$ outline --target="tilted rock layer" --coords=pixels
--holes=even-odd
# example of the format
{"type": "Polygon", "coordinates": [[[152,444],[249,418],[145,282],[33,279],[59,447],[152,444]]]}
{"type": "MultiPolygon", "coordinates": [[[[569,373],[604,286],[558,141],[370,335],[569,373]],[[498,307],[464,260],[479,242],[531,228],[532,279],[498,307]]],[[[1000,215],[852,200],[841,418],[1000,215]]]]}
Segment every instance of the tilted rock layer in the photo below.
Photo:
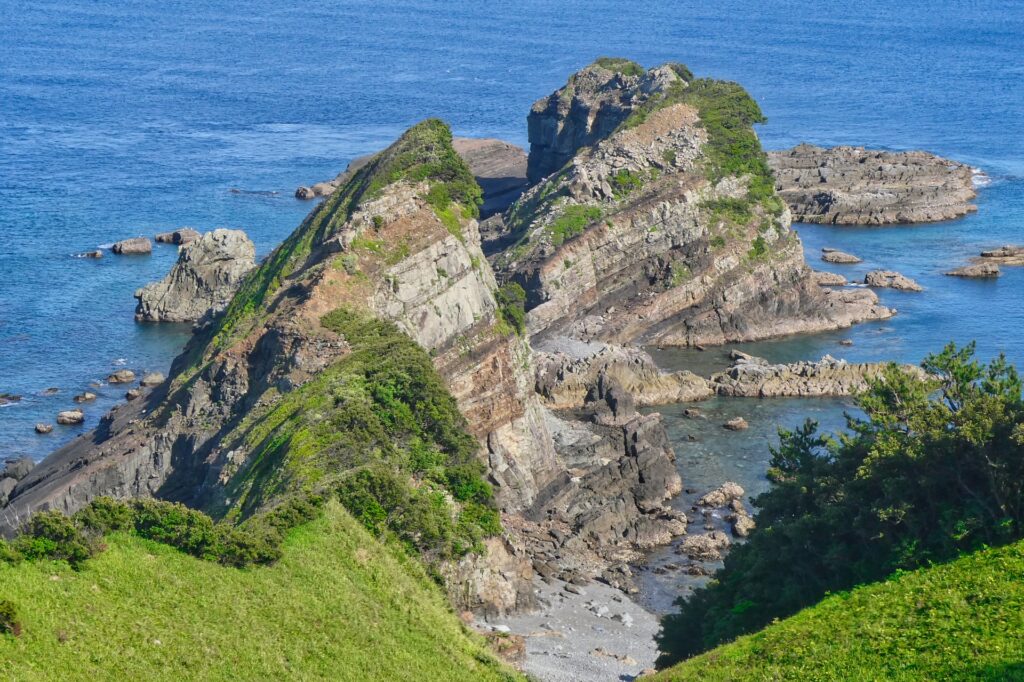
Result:
{"type": "Polygon", "coordinates": [[[255,246],[242,230],[218,229],[180,245],[177,263],[163,280],[149,284],[134,293],[138,302],[135,315],[136,320],[154,322],[195,322],[208,313],[218,313],[226,307],[244,278],[255,265],[255,246]]]}
{"type": "Polygon", "coordinates": [[[776,178],[778,191],[789,206],[795,221],[813,223],[880,225],[885,224],[931,222],[952,219],[976,210],[971,202],[976,195],[972,179],[974,172],[971,167],[924,152],[890,152],[845,146],[826,148],[803,143],[789,150],[768,152],[768,157],[776,178]]]}

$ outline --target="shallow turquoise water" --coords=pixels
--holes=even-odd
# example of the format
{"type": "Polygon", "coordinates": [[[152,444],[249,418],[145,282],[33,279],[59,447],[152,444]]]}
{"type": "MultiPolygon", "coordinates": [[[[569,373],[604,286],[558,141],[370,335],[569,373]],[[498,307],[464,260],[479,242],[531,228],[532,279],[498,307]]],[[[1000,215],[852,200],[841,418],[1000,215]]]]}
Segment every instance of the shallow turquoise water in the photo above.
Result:
{"type": "MultiPolygon", "coordinates": [[[[310,206],[291,198],[295,186],[335,175],[351,158],[380,148],[409,125],[427,116],[445,117],[459,134],[498,136],[525,145],[525,116],[532,101],[564,83],[567,74],[602,54],[622,54],[646,63],[681,60],[699,74],[739,80],[757,98],[770,120],[760,131],[767,147],[780,148],[804,140],[822,144],[854,143],[895,148],[925,148],[980,166],[994,179],[981,195],[978,215],[936,226],[872,229],[801,227],[812,261],[823,244],[851,250],[875,265],[901,270],[929,287],[924,295],[882,294],[902,311],[898,319],[845,333],[766,344],[763,353],[778,360],[821,356],[847,335],[856,341],[845,357],[916,359],[948,340],[978,339],[983,356],[1004,350],[1017,362],[1024,360],[1019,293],[1024,270],[1012,270],[996,283],[949,280],[938,273],[984,247],[1024,240],[1024,9],[1016,2],[991,0],[959,3],[905,2],[731,2],[504,2],[455,5],[433,1],[321,3],[298,10],[262,0],[238,7],[170,2],[46,2],[0,6],[0,236],[0,392],[23,394],[23,403],[0,409],[0,453],[40,456],[81,430],[61,427],[48,437],[37,437],[30,427],[70,405],[70,397],[122,363],[137,369],[165,369],[186,338],[184,329],[135,325],[131,292],[165,273],[174,259],[174,248],[160,246],[151,258],[73,259],[71,254],[130,236],[181,226],[245,228],[264,255],[298,224],[310,206]],[[55,397],[38,395],[49,386],[62,389],[55,397]]],[[[99,403],[87,407],[87,429],[122,393],[102,387],[99,403]]]]}

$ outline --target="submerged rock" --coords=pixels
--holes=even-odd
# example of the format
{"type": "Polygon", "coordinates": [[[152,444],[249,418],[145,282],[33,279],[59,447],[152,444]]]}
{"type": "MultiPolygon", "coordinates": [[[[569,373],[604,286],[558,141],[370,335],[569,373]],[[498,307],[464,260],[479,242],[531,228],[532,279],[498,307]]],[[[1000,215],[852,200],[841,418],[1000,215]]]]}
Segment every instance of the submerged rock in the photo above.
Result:
{"type": "Polygon", "coordinates": [[[0,406],[8,405],[19,402],[23,399],[21,396],[9,393],[0,393],[0,406]]]}
{"type": "Polygon", "coordinates": [[[729,430],[738,431],[749,429],[749,425],[743,417],[736,417],[729,420],[723,424],[723,427],[729,430]]]}
{"type": "Polygon", "coordinates": [[[107,377],[107,382],[111,384],[121,384],[130,383],[135,380],[135,374],[132,370],[122,369],[114,372],[107,377]]]}
{"type": "Polygon", "coordinates": [[[52,424],[44,423],[36,423],[34,429],[36,433],[42,435],[48,434],[52,432],[54,428],[52,424]]]}
{"type": "Polygon", "coordinates": [[[255,265],[255,247],[243,231],[218,229],[203,235],[200,239],[186,243],[180,248],[177,262],[165,278],[136,291],[135,296],[138,301],[135,316],[136,321],[157,322],[195,322],[208,313],[214,314],[224,309],[245,277],[255,265]]]}
{"type": "Polygon", "coordinates": [[[790,208],[796,221],[816,223],[880,225],[884,224],[930,222],[952,219],[977,209],[971,202],[976,195],[972,179],[974,168],[924,152],[890,152],[843,146],[828,149],[803,143],[789,150],[768,152],[769,162],[774,171],[777,189],[790,208]]]}
{"type": "Polygon", "coordinates": [[[78,403],[89,402],[96,400],[97,396],[96,394],[89,391],[86,391],[73,397],[74,402],[78,403]]]}
{"type": "Polygon", "coordinates": [[[144,237],[137,237],[116,242],[111,249],[113,253],[121,255],[146,255],[152,253],[152,244],[148,238],[144,237]]]}
{"type": "Polygon", "coordinates": [[[867,286],[883,288],[889,288],[906,291],[920,292],[924,290],[917,282],[897,272],[893,271],[874,270],[868,273],[865,277],[864,282],[867,286]]]}

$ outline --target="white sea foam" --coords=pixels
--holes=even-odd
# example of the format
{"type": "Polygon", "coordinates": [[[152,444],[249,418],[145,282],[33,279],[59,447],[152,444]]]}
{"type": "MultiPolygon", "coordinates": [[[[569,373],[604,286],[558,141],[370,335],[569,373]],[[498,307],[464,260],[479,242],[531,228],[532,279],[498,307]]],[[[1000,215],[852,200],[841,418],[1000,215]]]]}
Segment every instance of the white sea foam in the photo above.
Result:
{"type": "Polygon", "coordinates": [[[992,183],[992,179],[981,169],[973,166],[972,171],[972,182],[975,188],[986,186],[992,183]]]}

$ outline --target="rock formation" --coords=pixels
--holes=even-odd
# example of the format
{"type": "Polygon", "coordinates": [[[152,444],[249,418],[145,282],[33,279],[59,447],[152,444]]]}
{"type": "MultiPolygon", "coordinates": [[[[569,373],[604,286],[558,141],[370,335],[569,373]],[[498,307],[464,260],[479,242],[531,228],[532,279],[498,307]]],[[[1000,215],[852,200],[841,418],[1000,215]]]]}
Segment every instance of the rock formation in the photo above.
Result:
{"type": "MultiPolygon", "coordinates": [[[[484,201],[480,208],[480,214],[483,219],[506,209],[527,188],[526,169],[526,153],[520,148],[500,140],[490,139],[454,137],[452,146],[467,164],[484,193],[484,201]]],[[[298,188],[294,195],[300,199],[311,199],[327,196],[344,184],[375,155],[367,155],[353,160],[344,171],[332,180],[298,188]]]]}
{"type": "Polygon", "coordinates": [[[881,288],[889,288],[906,291],[920,292],[924,289],[914,280],[894,271],[889,271],[875,270],[868,273],[865,277],[864,282],[867,286],[881,288]]]}
{"type": "Polygon", "coordinates": [[[847,279],[842,275],[835,273],[820,271],[814,271],[812,274],[812,280],[820,286],[843,286],[848,284],[847,279]]]}
{"type": "Polygon", "coordinates": [[[201,233],[194,229],[187,227],[172,231],[160,233],[155,236],[155,241],[159,243],[163,243],[179,245],[186,244],[199,239],[202,236],[201,233]]]}
{"type": "MultiPolygon", "coordinates": [[[[720,396],[746,397],[804,397],[853,395],[867,388],[868,380],[880,376],[888,363],[850,363],[827,356],[816,362],[805,361],[788,364],[771,364],[765,359],[734,352],[735,362],[731,367],[710,377],[711,388],[720,396]]],[[[915,366],[903,365],[902,370],[921,376],[921,369],[915,366]]]]}
{"type": "Polygon", "coordinates": [[[57,423],[61,425],[76,425],[84,422],[84,414],[82,410],[77,409],[58,412],[56,419],[57,423]]]}
{"type": "Polygon", "coordinates": [[[255,265],[255,246],[241,230],[218,229],[203,235],[200,239],[184,243],[180,248],[177,262],[163,280],[149,284],[134,293],[138,302],[135,315],[136,321],[157,322],[195,322],[209,313],[215,314],[224,309],[245,277],[255,265]]]}
{"type": "Polygon", "coordinates": [[[999,265],[994,262],[980,262],[969,265],[944,273],[949,276],[968,278],[988,279],[1001,277],[1001,271],[999,265]]]}
{"type": "Polygon", "coordinates": [[[789,150],[768,152],[768,158],[775,175],[778,191],[791,210],[795,221],[813,223],[880,225],[885,224],[931,222],[955,218],[977,209],[970,202],[976,195],[972,179],[974,172],[971,167],[924,152],[889,152],[844,146],[828,148],[802,144],[789,150]]]}
{"type": "Polygon", "coordinates": [[[830,248],[823,248],[822,259],[823,261],[836,264],[854,264],[861,263],[862,259],[854,255],[830,248]]]}
{"type": "Polygon", "coordinates": [[[712,344],[839,328],[892,315],[871,291],[825,291],[812,281],[797,235],[789,229],[789,213],[775,194],[751,124],[762,119],[756,105],[737,85],[699,79],[691,86],[682,67],[664,66],[645,72],[618,64],[618,71],[597,63],[574,75],[563,89],[537,103],[531,114],[531,174],[544,174],[558,163],[561,170],[529,189],[503,216],[490,238],[503,244],[515,244],[492,257],[499,279],[519,283],[527,293],[528,327],[533,337],[566,336],[587,341],[673,345],[712,344]],[[747,173],[737,175],[713,164],[708,151],[725,144],[720,115],[732,115],[731,130],[743,130],[752,149],[747,173]],[[717,107],[734,100],[747,102],[723,114],[717,107]],[[713,119],[710,129],[702,118],[701,109],[713,119]]]}
{"type": "Polygon", "coordinates": [[[994,262],[1003,265],[1011,265],[1013,266],[1024,265],[1024,246],[1012,245],[1005,245],[995,249],[981,252],[980,257],[985,262],[994,262]]]}
{"type": "Polygon", "coordinates": [[[152,244],[148,238],[142,237],[137,237],[115,242],[112,248],[113,253],[121,255],[146,255],[152,253],[152,244]]]}

